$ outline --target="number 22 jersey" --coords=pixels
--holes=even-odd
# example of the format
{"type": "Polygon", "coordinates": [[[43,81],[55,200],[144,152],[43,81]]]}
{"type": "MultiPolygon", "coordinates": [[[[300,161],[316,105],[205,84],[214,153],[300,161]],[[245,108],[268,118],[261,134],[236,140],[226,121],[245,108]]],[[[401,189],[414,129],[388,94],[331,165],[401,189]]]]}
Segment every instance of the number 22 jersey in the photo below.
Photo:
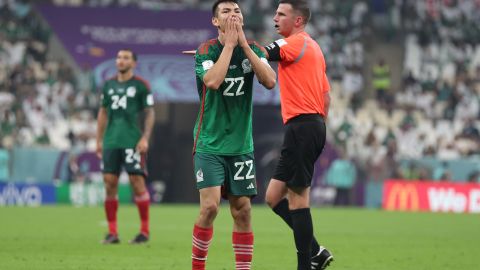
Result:
{"type": "MultiPolygon", "coordinates": [[[[254,71],[242,48],[238,46],[234,49],[225,79],[217,91],[207,88],[203,82],[203,78],[207,72],[217,61],[224,47],[218,39],[213,39],[200,45],[196,52],[195,59],[195,67],[197,88],[200,100],[200,109],[193,132],[194,138],[194,152],[208,153],[222,155],[239,155],[253,152],[252,125],[252,104],[254,71]]],[[[249,42],[250,47],[263,62],[268,63],[260,47],[254,42],[249,42]]]]}

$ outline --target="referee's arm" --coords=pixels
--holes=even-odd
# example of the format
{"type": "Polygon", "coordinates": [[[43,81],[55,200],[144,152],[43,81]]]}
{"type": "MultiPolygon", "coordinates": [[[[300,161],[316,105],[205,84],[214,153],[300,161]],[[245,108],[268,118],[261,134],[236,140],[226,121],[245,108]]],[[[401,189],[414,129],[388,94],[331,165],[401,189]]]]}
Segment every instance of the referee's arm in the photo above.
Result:
{"type": "Polygon", "coordinates": [[[330,94],[330,91],[326,91],[325,93],[324,91],[324,99],[325,113],[324,120],[326,120],[328,116],[329,112],[329,110],[331,98],[329,92],[330,94]]]}
{"type": "Polygon", "coordinates": [[[270,61],[281,61],[280,48],[280,47],[276,41],[265,47],[264,48],[266,52],[266,58],[270,61]]]}

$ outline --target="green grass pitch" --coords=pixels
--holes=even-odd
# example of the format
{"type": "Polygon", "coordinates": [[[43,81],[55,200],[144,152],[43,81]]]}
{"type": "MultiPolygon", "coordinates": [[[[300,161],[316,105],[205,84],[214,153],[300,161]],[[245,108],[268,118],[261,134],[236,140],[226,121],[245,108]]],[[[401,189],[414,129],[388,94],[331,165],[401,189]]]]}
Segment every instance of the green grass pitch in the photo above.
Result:
{"type": "MultiPolygon", "coordinates": [[[[106,246],[99,244],[107,229],[102,207],[76,208],[68,206],[55,206],[34,208],[0,207],[0,270],[33,269],[66,269],[164,270],[190,270],[191,236],[193,222],[197,214],[197,205],[164,205],[151,207],[151,240],[148,245],[132,246],[127,243],[137,232],[139,225],[138,215],[135,206],[121,205],[119,209],[119,231],[122,243],[115,246],[106,246]]],[[[335,260],[329,268],[333,270],[362,269],[409,270],[454,269],[469,270],[480,269],[480,219],[479,215],[386,212],[378,210],[317,208],[312,211],[317,238],[333,252],[335,260]]],[[[295,270],[295,252],[292,234],[277,216],[264,206],[253,206],[253,221],[255,236],[255,244],[253,270],[295,270]]],[[[215,224],[214,240],[210,248],[207,269],[212,270],[234,269],[233,256],[231,245],[231,218],[227,207],[223,206],[215,224]]]]}

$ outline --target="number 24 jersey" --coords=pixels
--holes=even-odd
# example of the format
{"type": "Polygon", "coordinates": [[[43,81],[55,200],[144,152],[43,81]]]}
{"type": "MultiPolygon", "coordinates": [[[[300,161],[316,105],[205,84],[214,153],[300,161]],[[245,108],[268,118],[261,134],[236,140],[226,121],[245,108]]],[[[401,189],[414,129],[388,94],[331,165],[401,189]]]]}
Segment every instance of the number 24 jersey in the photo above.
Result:
{"type": "Polygon", "coordinates": [[[108,121],[103,140],[103,145],[104,149],[126,148],[135,148],[142,134],[138,122],[138,113],[153,105],[153,98],[148,85],[144,80],[137,76],[135,76],[124,82],[120,82],[115,77],[105,82],[102,90],[101,101],[102,106],[107,110],[108,121]]]}

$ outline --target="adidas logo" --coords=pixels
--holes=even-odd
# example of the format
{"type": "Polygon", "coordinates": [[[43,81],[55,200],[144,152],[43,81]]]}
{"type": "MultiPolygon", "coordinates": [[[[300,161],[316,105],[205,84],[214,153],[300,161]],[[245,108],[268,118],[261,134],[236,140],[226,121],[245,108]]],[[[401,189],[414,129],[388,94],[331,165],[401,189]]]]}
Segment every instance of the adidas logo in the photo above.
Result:
{"type": "Polygon", "coordinates": [[[247,190],[251,189],[255,189],[255,185],[254,187],[253,183],[249,183],[251,184],[246,188],[247,190]]]}
{"type": "Polygon", "coordinates": [[[202,169],[199,169],[196,174],[196,179],[197,183],[200,182],[204,181],[203,177],[203,173],[202,169]]]}

